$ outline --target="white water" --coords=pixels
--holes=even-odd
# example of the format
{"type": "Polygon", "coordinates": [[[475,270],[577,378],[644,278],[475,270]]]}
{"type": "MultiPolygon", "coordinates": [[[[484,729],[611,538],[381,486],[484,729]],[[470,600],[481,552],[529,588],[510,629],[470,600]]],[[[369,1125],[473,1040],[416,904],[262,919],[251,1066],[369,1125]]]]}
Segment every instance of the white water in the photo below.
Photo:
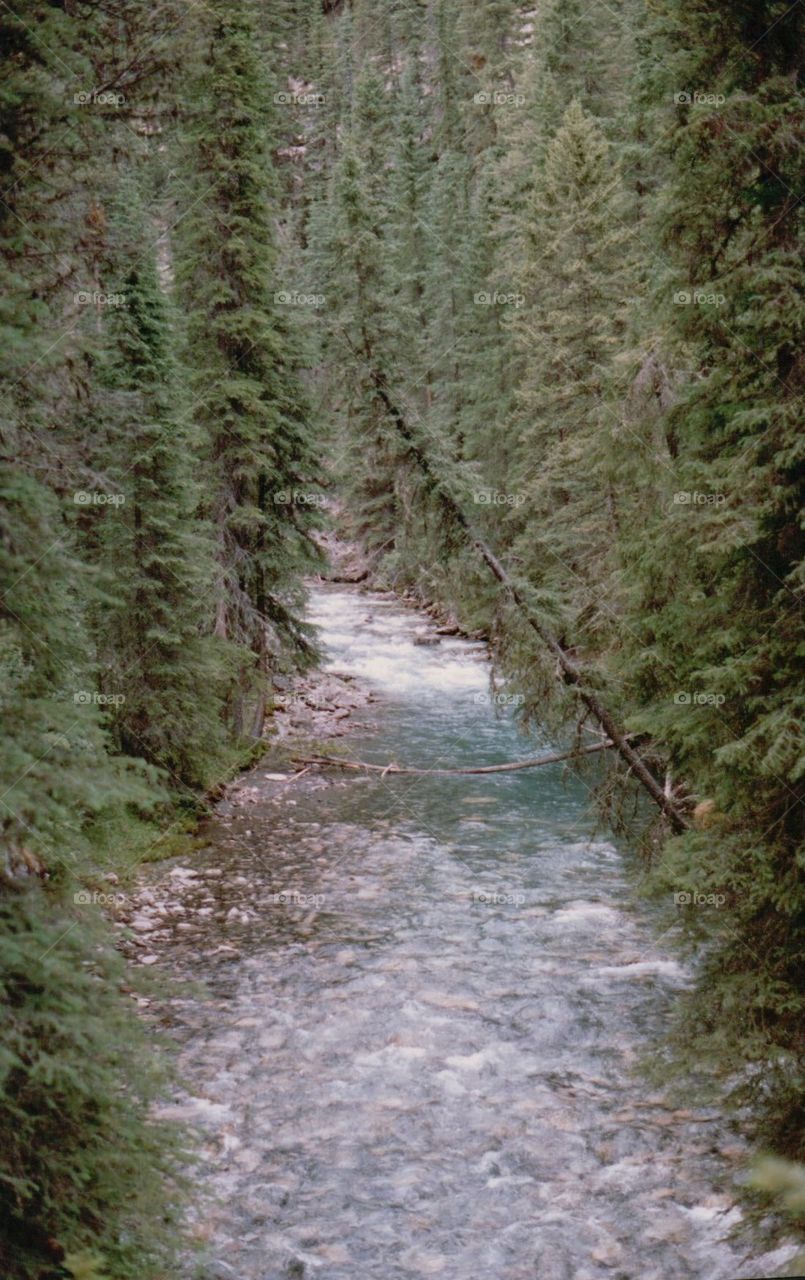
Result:
{"type": "MultiPolygon", "coordinates": [[[[223,806],[198,870],[203,928],[167,938],[173,964],[210,984],[212,999],[177,1001],[184,1069],[195,1092],[178,1109],[203,1126],[205,1173],[220,1198],[198,1225],[210,1251],[205,1276],[257,1280],[320,1276],[332,1280],[399,1280],[436,1275],[448,1280],[726,1280],[770,1274],[723,1238],[739,1216],[729,1197],[731,1138],[715,1114],[668,1110],[632,1070],[664,1025],[671,996],[687,977],[644,909],[634,908],[619,853],[607,839],[592,839],[585,785],[553,766],[528,773],[456,778],[341,778],[285,789],[257,768],[251,804],[223,806]]],[[[312,610],[335,669],[359,676],[379,694],[372,728],[346,742],[355,758],[433,766],[513,759],[535,751],[488,702],[488,667],[481,647],[456,639],[426,648],[412,642],[429,624],[385,598],[332,589],[315,593],[312,610]]]]}

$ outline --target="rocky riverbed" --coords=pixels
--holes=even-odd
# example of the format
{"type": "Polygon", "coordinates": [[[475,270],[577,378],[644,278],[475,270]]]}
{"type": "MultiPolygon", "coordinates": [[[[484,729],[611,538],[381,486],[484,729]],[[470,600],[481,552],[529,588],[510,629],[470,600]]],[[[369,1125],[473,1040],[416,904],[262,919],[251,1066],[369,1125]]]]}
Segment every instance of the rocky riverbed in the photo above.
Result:
{"type": "Polygon", "coordinates": [[[618,849],[592,834],[584,786],[557,767],[491,779],[378,778],[318,771],[292,761],[318,743],[366,759],[441,765],[531,755],[492,699],[484,650],[378,593],[331,587],[314,592],[312,611],[330,655],[328,668],[285,689],[265,761],[232,785],[201,832],[204,844],[195,858],[151,867],[121,918],[122,944],[140,965],[164,967],[175,991],[144,1008],[177,1039],[185,1085],[162,1111],[196,1128],[200,1142],[199,1196],[192,1227],[203,1261],[187,1259],[187,1280],[272,1280],[316,1276],[337,1280],[439,1276],[449,1280],[600,1280],[727,1280],[775,1274],[792,1249],[753,1258],[728,1236],[742,1221],[735,1194],[746,1148],[716,1110],[674,1105],[647,1088],[634,1068],[658,1036],[675,992],[688,978],[658,937],[654,919],[632,902],[618,849]]]}

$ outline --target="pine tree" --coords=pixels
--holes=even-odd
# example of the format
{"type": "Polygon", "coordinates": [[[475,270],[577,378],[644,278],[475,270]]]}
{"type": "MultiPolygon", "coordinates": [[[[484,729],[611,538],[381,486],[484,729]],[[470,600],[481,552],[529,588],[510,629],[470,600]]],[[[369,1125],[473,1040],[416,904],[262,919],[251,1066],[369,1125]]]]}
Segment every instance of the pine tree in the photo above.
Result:
{"type": "Polygon", "coordinates": [[[29,18],[7,9],[2,18],[3,46],[10,54],[3,67],[2,88],[7,132],[2,160],[8,188],[0,210],[0,238],[7,305],[0,316],[6,394],[2,401],[2,539],[0,543],[0,609],[7,727],[1,762],[5,799],[0,824],[6,843],[5,859],[13,863],[22,847],[50,870],[76,864],[89,851],[91,826],[103,810],[121,809],[128,801],[149,805],[149,790],[125,762],[109,760],[110,743],[102,710],[96,699],[96,674],[89,620],[98,591],[72,518],[77,509],[73,498],[86,472],[71,435],[85,404],[89,368],[73,299],[87,234],[83,218],[77,231],[72,220],[82,208],[73,195],[74,174],[88,164],[88,150],[104,136],[98,122],[82,117],[63,148],[64,117],[77,109],[64,93],[63,73],[72,68],[77,83],[91,83],[86,49],[100,33],[95,26],[84,30],[69,16],[42,5],[37,11],[39,40],[32,34],[29,18]]]}
{"type": "Polygon", "coordinates": [[[0,235],[4,303],[0,311],[3,389],[0,429],[0,648],[4,731],[0,765],[0,989],[3,1009],[0,1066],[0,1271],[9,1280],[37,1280],[63,1256],[71,1261],[91,1249],[104,1271],[122,1279],[173,1267],[172,1244],[160,1237],[160,1221],[171,1220],[174,1198],[164,1138],[149,1111],[162,1082],[144,1048],[130,1000],[119,993],[124,970],[86,908],[73,901],[72,890],[117,854],[109,830],[133,832],[162,798],[148,770],[116,754],[99,691],[93,620],[102,593],[93,565],[94,534],[87,536],[74,497],[106,483],[100,466],[107,422],[88,411],[98,362],[99,315],[76,296],[92,289],[102,243],[103,207],[96,194],[98,174],[112,170],[116,129],[102,103],[84,101],[98,85],[95,60],[112,86],[147,78],[164,51],[153,21],[142,45],[144,5],[127,5],[125,18],[94,9],[78,17],[73,6],[13,2],[0,12],[0,101],[2,105],[0,235]]]}
{"type": "Polygon", "coordinates": [[[716,4],[676,0],[664,5],[656,34],[668,72],[661,87],[668,114],[677,115],[667,143],[670,185],[657,193],[656,234],[667,267],[655,281],[655,303],[667,322],[670,364],[683,371],[661,424],[668,452],[663,502],[640,530],[629,530],[622,547],[635,587],[622,658],[639,712],[633,722],[668,743],[674,772],[696,781],[700,830],[669,848],[661,871],[667,884],[725,893],[730,910],[726,935],[710,950],[692,1013],[686,1009],[683,1045],[744,1086],[765,1115],[766,1137],[781,1149],[796,1153],[801,1132],[796,1061],[803,996],[796,958],[801,950],[798,854],[803,834],[801,703],[793,656],[802,642],[799,593],[802,581],[801,489],[802,445],[797,420],[803,385],[798,241],[803,216],[795,194],[802,183],[801,110],[793,79],[802,13],[770,4],[740,6],[729,14],[716,4]],[[748,1078],[737,1069],[748,1059],[765,1063],[763,1072],[748,1078]]]}
{"type": "Polygon", "coordinates": [[[288,660],[308,662],[313,652],[308,631],[300,616],[299,575],[319,562],[312,535],[316,522],[316,461],[307,405],[298,374],[299,355],[283,310],[285,295],[276,257],[272,219],[272,163],[266,135],[269,96],[258,59],[252,10],[246,6],[235,13],[220,0],[212,7],[213,19],[198,85],[198,108],[186,146],[187,167],[192,177],[182,229],[179,269],[180,294],[188,316],[187,360],[197,407],[196,419],[206,439],[210,494],[208,515],[215,529],[223,589],[219,599],[216,632],[252,653],[241,669],[240,690],[232,697],[235,731],[261,734],[269,670],[288,660]],[[253,698],[249,724],[244,707],[245,697],[253,698]]]}
{"type": "Polygon", "coordinates": [[[606,611],[601,609],[602,582],[613,573],[608,551],[618,532],[617,503],[606,452],[613,418],[609,403],[613,356],[623,332],[628,232],[622,221],[622,191],[617,167],[612,163],[607,142],[593,118],[573,101],[546,153],[544,171],[537,173],[526,219],[530,256],[526,269],[526,303],[514,318],[516,338],[525,353],[526,376],[519,390],[521,438],[511,484],[524,501],[516,509],[515,523],[522,529],[515,550],[531,580],[556,595],[556,606],[576,644],[583,640],[579,628],[607,627],[606,611]]]}
{"type": "Polygon", "coordinates": [[[401,461],[400,447],[377,389],[377,379],[397,384],[397,367],[392,352],[395,327],[389,304],[390,296],[380,206],[366,167],[350,139],[346,140],[334,175],[331,209],[333,219],[325,245],[329,265],[328,292],[332,300],[327,317],[330,323],[329,357],[337,370],[350,374],[338,384],[339,408],[347,427],[350,448],[336,463],[339,474],[349,477],[347,488],[355,518],[355,532],[366,539],[369,550],[379,554],[393,546],[400,519],[398,465],[401,461]]]}
{"type": "Polygon", "coordinates": [[[97,409],[116,424],[116,440],[108,471],[110,482],[125,498],[125,503],[108,511],[102,537],[101,564],[109,581],[109,600],[100,612],[97,626],[101,668],[117,699],[114,729],[120,749],[128,755],[140,756],[168,772],[168,781],[193,790],[216,780],[225,761],[222,715],[225,680],[222,644],[211,635],[214,616],[216,566],[210,534],[197,518],[198,490],[191,478],[192,459],[199,446],[179,401],[168,304],[153,257],[154,228],[147,226],[137,187],[129,180],[119,191],[109,266],[111,278],[119,282],[125,305],[113,310],[109,323],[109,351],[97,409]]]}
{"type": "Polygon", "coordinates": [[[395,105],[394,134],[395,142],[391,153],[388,201],[383,209],[389,294],[393,301],[398,332],[395,337],[400,373],[406,383],[406,397],[423,411],[427,410],[431,393],[429,372],[420,381],[419,372],[428,362],[428,313],[425,303],[428,269],[428,232],[425,215],[430,177],[425,139],[427,123],[416,56],[410,59],[401,77],[395,105]]]}

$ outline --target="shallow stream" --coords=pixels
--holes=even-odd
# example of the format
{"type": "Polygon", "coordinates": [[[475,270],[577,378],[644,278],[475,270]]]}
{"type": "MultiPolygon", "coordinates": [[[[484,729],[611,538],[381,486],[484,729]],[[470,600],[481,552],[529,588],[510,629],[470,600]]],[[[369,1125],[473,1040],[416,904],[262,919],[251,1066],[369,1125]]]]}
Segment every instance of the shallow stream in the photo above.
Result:
{"type": "MultiPolygon", "coordinates": [[[[397,1280],[434,1276],[450,1280],[728,1280],[760,1274],[724,1236],[739,1215],[728,1192],[741,1149],[716,1112],[669,1109],[632,1070],[663,1026],[673,992],[686,978],[648,909],[634,905],[621,855],[606,838],[594,837],[585,784],[555,765],[518,774],[424,778],[332,774],[285,783],[261,765],[207,827],[208,847],[191,869],[174,872],[184,900],[157,949],[176,975],[206,983],[210,998],[180,997],[169,1008],[191,1089],[168,1110],[203,1127],[203,1175],[215,1196],[194,1228],[210,1249],[207,1276],[243,1280],[397,1280]]],[[[321,587],[311,601],[332,668],[368,684],[377,696],[340,747],[353,758],[437,767],[511,760],[540,751],[517,734],[508,710],[492,705],[484,647],[458,638],[414,644],[434,626],[386,596],[321,587]]]]}

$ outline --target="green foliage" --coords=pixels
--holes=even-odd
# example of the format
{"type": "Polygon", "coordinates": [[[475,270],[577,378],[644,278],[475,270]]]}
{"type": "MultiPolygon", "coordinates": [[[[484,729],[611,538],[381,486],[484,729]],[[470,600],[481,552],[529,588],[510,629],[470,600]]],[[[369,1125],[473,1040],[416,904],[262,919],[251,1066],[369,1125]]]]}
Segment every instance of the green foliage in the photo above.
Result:
{"type": "Polygon", "coordinates": [[[805,1221],[805,1168],[787,1161],[772,1157],[766,1157],[757,1161],[753,1174],[753,1185],[759,1190],[773,1196],[779,1196],[786,1212],[793,1218],[805,1221]]]}
{"type": "Polygon", "coordinates": [[[118,990],[126,975],[122,963],[104,941],[86,906],[68,911],[35,890],[13,894],[0,905],[0,992],[2,999],[0,1065],[0,1147],[4,1154],[0,1184],[0,1264],[5,1280],[38,1280],[43,1268],[67,1251],[83,1269],[73,1274],[140,1278],[157,1275],[173,1258],[178,1198],[173,1135],[148,1117],[149,1106],[165,1087],[165,1074],[146,1039],[131,1002],[122,1000],[118,990]]]}
{"type": "Polygon", "coordinates": [[[601,645],[599,632],[610,630],[612,605],[602,584],[618,583],[611,551],[619,534],[619,514],[608,444],[616,418],[609,402],[613,376],[612,359],[623,337],[623,315],[629,284],[629,236],[622,219],[623,203],[621,177],[609,146],[593,118],[574,99],[549,145],[525,208],[527,253],[522,282],[527,304],[514,315],[515,340],[524,350],[524,375],[518,390],[520,437],[508,479],[522,505],[513,507],[514,552],[531,582],[561,598],[566,641],[575,646],[601,645]]]}
{"type": "MultiPolygon", "coordinates": [[[[494,589],[398,430],[395,405],[481,533],[517,576],[523,594],[638,738],[641,750],[691,817],[692,831],[672,841],[656,826],[633,833],[653,853],[652,885],[662,902],[687,889],[724,898],[716,920],[681,916],[700,957],[697,987],[682,1003],[674,1039],[681,1068],[700,1065],[716,1091],[753,1108],[761,1136],[780,1151],[799,1151],[802,982],[803,707],[796,663],[802,652],[802,301],[799,286],[802,216],[802,122],[796,58],[801,44],[802,6],[670,0],[646,8],[631,0],[602,9],[556,0],[527,13],[502,3],[471,10],[454,0],[433,0],[424,23],[411,12],[392,52],[364,15],[334,23],[350,58],[329,56],[353,109],[343,116],[329,197],[316,199],[314,257],[329,273],[331,333],[322,345],[323,380],[346,470],[350,523],[372,547],[388,581],[405,584],[490,631],[500,661],[525,695],[524,715],[566,732],[578,726],[577,699],[567,697],[555,665],[494,589]]],[[[626,785],[619,776],[602,787],[609,813],[626,785]]]]}
{"type": "Polygon", "coordinates": [[[179,399],[168,305],[159,284],[152,253],[143,249],[154,229],[146,224],[138,191],[129,181],[120,192],[110,254],[110,278],[119,279],[126,305],[114,311],[107,327],[108,350],[101,374],[97,411],[116,427],[108,469],[111,484],[125,496],[125,504],[107,509],[99,538],[99,560],[109,587],[96,623],[100,664],[111,695],[116,698],[113,728],[120,749],[128,755],[140,756],[167,772],[168,781],[191,792],[217,781],[226,770],[227,748],[222,711],[226,695],[228,659],[225,642],[212,635],[217,577],[211,533],[197,515],[199,492],[190,470],[198,445],[179,399]]]}
{"type": "MultiPolygon", "coordinates": [[[[267,671],[244,676],[244,647],[221,624],[223,570],[256,596],[245,598],[252,642],[269,627],[309,654],[309,641],[297,619],[300,572],[310,563],[310,519],[304,508],[288,510],[270,500],[271,485],[306,487],[312,473],[308,413],[296,376],[296,339],[282,318],[267,326],[273,258],[269,247],[274,189],[261,166],[270,148],[262,114],[238,156],[221,155],[221,180],[243,229],[253,219],[251,247],[233,237],[226,325],[208,298],[200,300],[199,330],[210,324],[229,347],[233,400],[255,407],[240,453],[230,405],[230,437],[220,454],[195,427],[191,383],[222,369],[201,349],[192,375],[179,368],[180,325],[169,297],[174,274],[176,214],[165,198],[166,167],[175,159],[177,102],[170,88],[188,51],[201,58],[207,35],[179,4],[65,5],[11,2],[0,11],[0,137],[2,302],[0,306],[0,666],[4,732],[0,763],[0,985],[4,1000],[0,1073],[0,1274],[9,1280],[41,1280],[45,1275],[120,1280],[175,1274],[178,1233],[173,1138],[148,1116],[165,1083],[152,1038],[140,1025],[102,919],[61,896],[185,842],[188,815],[242,757],[242,729],[226,708],[239,681],[264,688],[267,671]],[[238,567],[220,562],[218,509],[205,498],[235,484],[240,500],[225,531],[237,541],[238,567]],[[249,178],[257,195],[238,206],[234,189],[249,178]],[[263,150],[251,167],[244,146],[254,140],[263,150]]],[[[241,69],[254,68],[256,45],[240,22],[241,69]]]]}
{"type": "Polygon", "coordinates": [[[301,357],[283,310],[289,286],[279,275],[270,203],[275,187],[267,128],[269,90],[257,53],[254,17],[251,8],[217,3],[211,7],[211,23],[194,93],[183,161],[189,179],[182,189],[189,204],[181,225],[178,291],[187,314],[186,359],[210,482],[205,515],[215,533],[220,580],[215,632],[245,650],[232,700],[236,732],[259,737],[262,728],[268,673],[289,658],[305,663],[315,656],[309,633],[300,616],[300,574],[319,563],[315,544],[317,460],[310,427],[310,411],[297,373],[301,357]],[[254,697],[247,724],[245,696],[254,697]]]}
{"type": "MultiPolygon", "coordinates": [[[[378,380],[397,387],[399,370],[394,337],[400,332],[400,317],[393,295],[388,251],[387,220],[389,210],[379,151],[389,120],[382,81],[370,70],[361,79],[356,94],[356,135],[345,143],[332,177],[331,220],[318,245],[318,258],[326,284],[328,333],[325,350],[333,365],[339,417],[346,424],[348,447],[336,461],[338,473],[346,479],[346,491],[356,516],[355,529],[370,551],[381,554],[391,548],[402,514],[406,481],[403,447],[388,419],[386,409],[378,392],[378,380]]],[[[410,305],[410,289],[402,285],[410,305]]]]}
{"type": "Polygon", "coordinates": [[[656,194],[651,230],[657,236],[663,267],[654,278],[654,303],[666,320],[665,360],[687,369],[662,417],[664,467],[653,483],[656,505],[642,510],[640,528],[629,523],[620,542],[631,589],[619,663],[633,708],[632,725],[662,741],[674,771],[691,782],[701,799],[707,835],[686,836],[666,857],[681,887],[707,885],[728,898],[728,923],[709,952],[683,1036],[689,1053],[715,1053],[739,1098],[752,1097],[771,1143],[789,1154],[801,1151],[800,1074],[802,991],[802,705],[795,659],[802,642],[801,440],[796,405],[802,393],[802,304],[796,296],[801,216],[791,195],[802,183],[799,107],[792,89],[792,22],[770,5],[729,18],[714,6],[679,3],[663,9],[661,33],[667,66],[661,89],[675,118],[666,144],[670,178],[656,194]],[[763,1078],[741,1069],[746,1061],[763,1063],[763,1078]]]}
{"type": "MultiPolygon", "coordinates": [[[[691,831],[672,840],[653,827],[651,885],[661,902],[683,889],[723,900],[716,919],[683,913],[700,980],[682,999],[672,1033],[677,1062],[755,1116],[760,1138],[789,1156],[801,1151],[803,705],[796,662],[801,653],[803,308],[799,287],[802,206],[801,7],[784,1],[620,0],[606,6],[551,0],[534,11],[503,0],[472,7],[455,0],[249,3],[85,5],[11,1],[0,8],[0,247],[4,287],[0,304],[0,695],[8,728],[1,757],[0,976],[8,1001],[0,1070],[4,1277],[33,1280],[50,1264],[85,1280],[156,1275],[171,1259],[159,1230],[173,1199],[170,1145],[146,1116],[159,1088],[119,989],[125,975],[97,929],[48,891],[19,887],[45,874],[64,886],[186,838],[186,814],[261,734],[273,672],[314,661],[301,578],[320,564],[315,538],[328,424],[329,472],[379,573],[489,630],[499,661],[526,694],[524,715],[565,732],[578,727],[578,703],[490,579],[442,499],[447,489],[513,571],[521,594],[622,717],[691,819],[691,831]]],[[[758,1175],[794,1205],[800,1184],[788,1165],[758,1175]]],[[[604,783],[608,804],[630,784],[621,775],[604,783]]]]}

